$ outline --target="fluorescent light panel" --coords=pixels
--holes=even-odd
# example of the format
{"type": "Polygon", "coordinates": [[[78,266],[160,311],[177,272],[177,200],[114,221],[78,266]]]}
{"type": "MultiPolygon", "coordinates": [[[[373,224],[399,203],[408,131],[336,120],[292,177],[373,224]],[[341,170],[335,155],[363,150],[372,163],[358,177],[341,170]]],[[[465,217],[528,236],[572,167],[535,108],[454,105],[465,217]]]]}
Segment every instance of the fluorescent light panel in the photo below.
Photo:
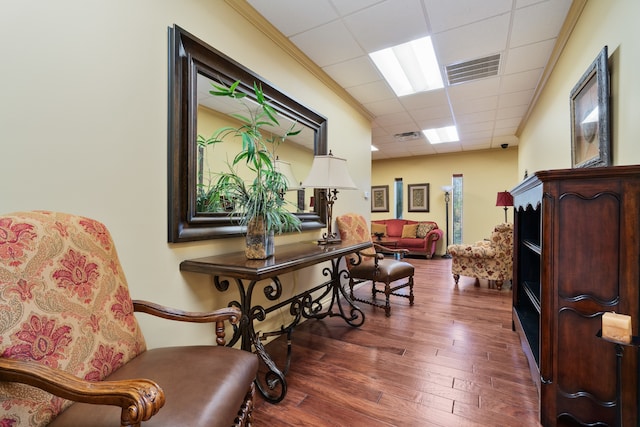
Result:
{"type": "Polygon", "coordinates": [[[459,141],[459,137],[455,126],[448,126],[448,127],[428,129],[422,131],[425,136],[431,144],[437,144],[441,143],[459,141]]]}
{"type": "Polygon", "coordinates": [[[420,92],[443,88],[443,81],[430,37],[424,37],[413,41],[368,54],[398,97],[420,92]]]}

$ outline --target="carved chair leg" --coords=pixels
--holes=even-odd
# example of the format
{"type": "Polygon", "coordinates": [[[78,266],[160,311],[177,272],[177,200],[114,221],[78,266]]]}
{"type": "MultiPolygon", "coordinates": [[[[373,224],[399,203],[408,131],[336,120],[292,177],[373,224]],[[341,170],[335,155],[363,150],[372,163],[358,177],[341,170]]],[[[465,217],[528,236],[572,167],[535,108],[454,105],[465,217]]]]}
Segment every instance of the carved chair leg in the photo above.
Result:
{"type": "Polygon", "coordinates": [[[460,275],[458,274],[453,274],[453,277],[456,285],[458,285],[460,275]]]}
{"type": "Polygon", "coordinates": [[[410,292],[409,297],[410,305],[414,305],[414,294],[413,289],[414,283],[413,276],[410,276],[409,279],[409,288],[410,292]]]}
{"type": "Polygon", "coordinates": [[[350,294],[350,298],[353,300],[355,300],[354,291],[353,293],[354,287],[354,283],[353,278],[350,277],[349,282],[350,294]]]}
{"type": "Polygon", "coordinates": [[[385,306],[384,308],[386,317],[390,317],[390,309],[391,311],[390,300],[391,289],[389,283],[385,283],[385,292],[384,290],[385,296],[385,306]]]}

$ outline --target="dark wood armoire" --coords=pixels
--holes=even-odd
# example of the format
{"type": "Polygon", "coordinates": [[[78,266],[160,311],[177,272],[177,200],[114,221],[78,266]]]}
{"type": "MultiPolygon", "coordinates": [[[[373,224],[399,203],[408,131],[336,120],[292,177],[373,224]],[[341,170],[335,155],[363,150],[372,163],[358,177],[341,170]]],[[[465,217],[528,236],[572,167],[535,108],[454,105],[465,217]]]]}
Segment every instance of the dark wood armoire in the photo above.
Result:
{"type": "Polygon", "coordinates": [[[527,178],[511,191],[514,198],[514,245],[513,326],[518,333],[540,395],[540,417],[542,426],[638,426],[638,352],[636,347],[624,345],[622,357],[617,357],[615,345],[598,337],[603,313],[612,311],[632,316],[633,335],[639,335],[640,239],[640,166],[620,166],[614,167],[540,171],[527,178]],[[620,362],[620,381],[616,371],[620,362]]]}

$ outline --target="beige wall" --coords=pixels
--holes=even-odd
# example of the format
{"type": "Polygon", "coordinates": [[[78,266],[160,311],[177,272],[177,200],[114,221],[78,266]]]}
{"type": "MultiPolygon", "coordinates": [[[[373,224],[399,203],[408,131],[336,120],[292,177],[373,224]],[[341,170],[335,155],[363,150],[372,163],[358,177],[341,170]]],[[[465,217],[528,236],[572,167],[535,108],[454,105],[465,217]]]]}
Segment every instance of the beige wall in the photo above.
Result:
{"type": "MultiPolygon", "coordinates": [[[[328,118],[328,141],[335,154],[347,158],[355,184],[364,189],[370,186],[370,158],[361,154],[370,152],[370,126],[368,121],[222,1],[112,0],[0,1],[0,36],[3,40],[3,63],[0,84],[0,139],[2,147],[0,212],[36,209],[58,210],[85,215],[103,221],[113,234],[133,296],[189,310],[204,310],[225,306],[232,293],[223,297],[214,291],[210,277],[193,273],[179,273],[181,260],[243,249],[243,240],[239,238],[180,244],[167,244],[167,27],[177,24],[244,65],[328,118]]],[[[140,316],[150,346],[191,342],[213,343],[213,329],[208,326],[181,325],[140,316]]],[[[324,278],[316,268],[281,277],[286,289],[298,289],[324,278]]],[[[336,204],[336,214],[352,210],[368,214],[369,204],[363,197],[342,197],[336,204]]],[[[278,237],[277,244],[318,237],[319,231],[278,237]]],[[[281,324],[280,315],[271,324],[281,324]]]]}
{"type": "Polygon", "coordinates": [[[640,50],[637,45],[640,38],[640,27],[637,22],[640,15],[640,3],[636,0],[618,0],[612,1],[590,0],[585,7],[537,104],[520,137],[519,156],[519,176],[527,170],[531,173],[539,170],[571,167],[571,145],[569,95],[572,89],[603,47],[608,45],[611,86],[612,161],[614,165],[640,164],[640,146],[637,142],[638,137],[640,110],[640,82],[637,71],[640,67],[640,50]]]}
{"type": "MultiPolygon", "coordinates": [[[[414,220],[428,220],[437,222],[440,228],[445,230],[446,226],[444,193],[441,188],[445,185],[451,185],[453,174],[463,174],[463,242],[471,243],[487,237],[495,224],[504,221],[504,210],[495,206],[497,192],[511,189],[519,180],[517,173],[517,148],[503,149],[472,152],[372,161],[372,186],[389,185],[390,213],[371,213],[372,219],[392,218],[395,214],[393,203],[395,197],[394,182],[396,178],[403,178],[404,206],[403,218],[414,220]],[[429,183],[430,189],[429,212],[423,213],[408,212],[407,184],[429,183]]],[[[437,253],[444,254],[446,235],[438,246],[437,253]]],[[[509,221],[514,221],[511,210],[508,215],[509,221]]],[[[452,220],[450,211],[450,229],[452,220]]]]}

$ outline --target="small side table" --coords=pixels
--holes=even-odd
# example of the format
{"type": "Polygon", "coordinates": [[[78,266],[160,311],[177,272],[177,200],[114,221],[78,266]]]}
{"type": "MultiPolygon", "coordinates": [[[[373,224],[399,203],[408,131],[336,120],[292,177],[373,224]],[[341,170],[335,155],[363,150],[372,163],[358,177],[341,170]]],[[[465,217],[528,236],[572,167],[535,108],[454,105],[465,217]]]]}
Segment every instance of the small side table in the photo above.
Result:
{"type": "Polygon", "coordinates": [[[616,341],[610,340],[602,336],[602,332],[600,329],[595,336],[616,345],[615,346],[617,360],[616,361],[616,395],[617,417],[617,426],[622,427],[622,414],[621,393],[622,371],[622,359],[625,346],[630,347],[640,347],[640,336],[631,336],[631,343],[623,343],[616,341]]]}

